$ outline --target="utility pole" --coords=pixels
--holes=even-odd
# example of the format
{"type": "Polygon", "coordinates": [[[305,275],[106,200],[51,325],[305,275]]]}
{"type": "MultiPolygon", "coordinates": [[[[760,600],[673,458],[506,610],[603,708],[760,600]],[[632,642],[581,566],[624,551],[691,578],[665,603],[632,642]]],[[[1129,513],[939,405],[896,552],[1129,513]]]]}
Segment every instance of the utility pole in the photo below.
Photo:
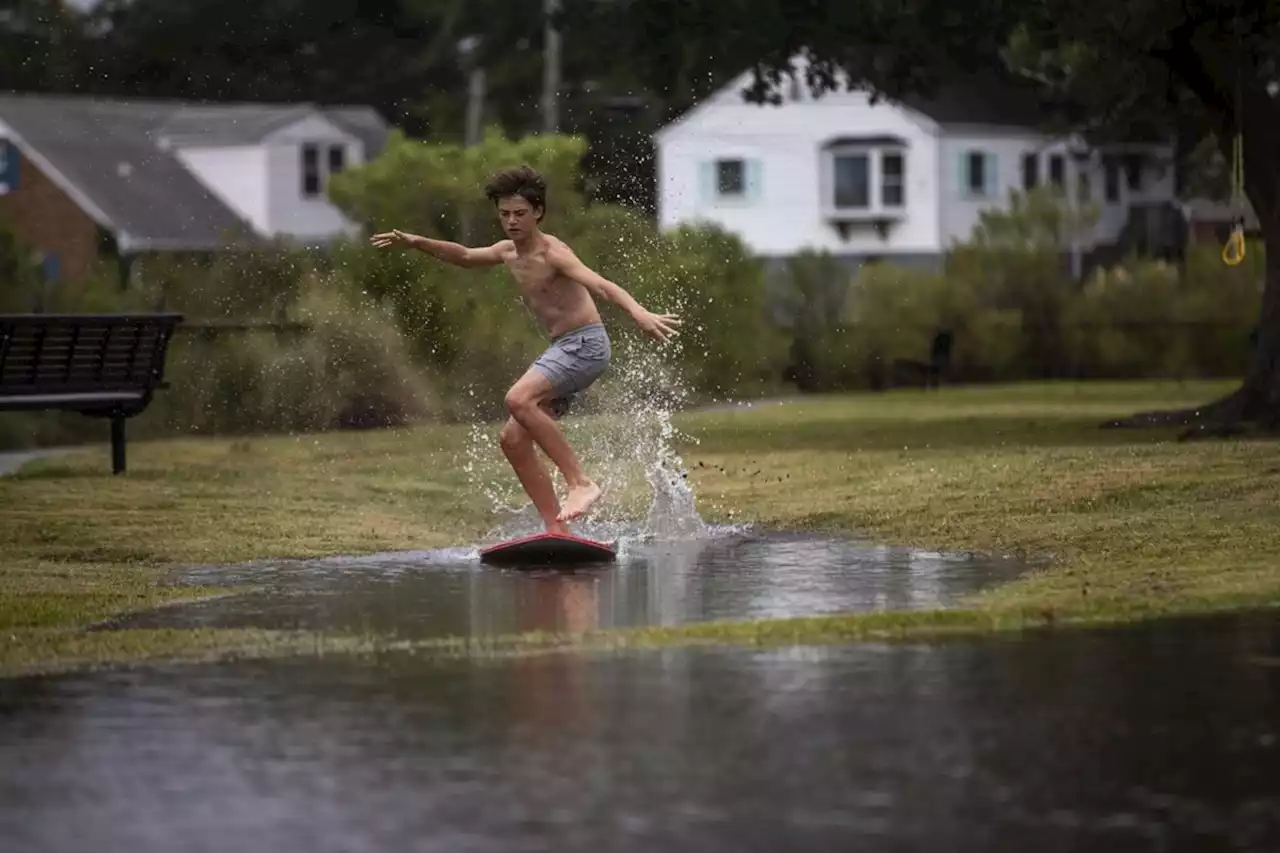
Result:
{"type": "Polygon", "coordinates": [[[468,147],[478,144],[482,139],[484,103],[486,92],[486,78],[484,66],[478,61],[480,41],[477,36],[468,36],[460,41],[457,47],[464,69],[467,73],[468,89],[464,143],[468,147]]]}
{"type": "Polygon", "coordinates": [[[559,10],[559,0],[544,0],[544,66],[542,103],[543,113],[543,131],[551,135],[559,131],[558,95],[560,87],[561,37],[552,20],[559,10]]]}
{"type": "Polygon", "coordinates": [[[481,65],[470,69],[468,80],[468,95],[465,145],[470,147],[480,143],[482,139],[483,125],[483,109],[486,90],[486,81],[485,70],[481,65]]]}
{"type": "MultiPolygon", "coordinates": [[[[486,72],[481,60],[480,39],[475,36],[468,36],[460,41],[457,47],[467,78],[467,99],[464,134],[464,145],[467,149],[482,142],[483,132],[484,108],[486,93],[486,72]]],[[[469,242],[476,231],[470,210],[464,206],[460,211],[460,237],[463,242],[469,242]]]]}

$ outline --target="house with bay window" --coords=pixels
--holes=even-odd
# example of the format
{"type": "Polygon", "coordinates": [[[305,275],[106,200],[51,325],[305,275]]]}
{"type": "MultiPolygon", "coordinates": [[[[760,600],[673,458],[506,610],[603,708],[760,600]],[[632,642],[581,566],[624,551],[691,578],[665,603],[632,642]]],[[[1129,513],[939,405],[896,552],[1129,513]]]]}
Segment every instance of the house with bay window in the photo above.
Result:
{"type": "Polygon", "coordinates": [[[1176,198],[1171,145],[1144,143],[1094,149],[1071,139],[1054,139],[1038,129],[1045,117],[1032,90],[995,78],[954,78],[926,97],[873,101],[866,90],[838,91],[814,97],[798,78],[782,88],[778,105],[748,104],[740,94],[751,78],[745,73],[656,134],[659,224],[666,229],[693,222],[712,222],[739,236],[756,255],[781,260],[803,250],[824,250],[854,266],[874,260],[936,268],[951,244],[968,239],[983,210],[1008,206],[1011,192],[1050,183],[1061,187],[1069,199],[1092,202],[1101,210],[1097,226],[1074,247],[1084,255],[1128,238],[1135,227],[1169,212],[1176,198]]]}

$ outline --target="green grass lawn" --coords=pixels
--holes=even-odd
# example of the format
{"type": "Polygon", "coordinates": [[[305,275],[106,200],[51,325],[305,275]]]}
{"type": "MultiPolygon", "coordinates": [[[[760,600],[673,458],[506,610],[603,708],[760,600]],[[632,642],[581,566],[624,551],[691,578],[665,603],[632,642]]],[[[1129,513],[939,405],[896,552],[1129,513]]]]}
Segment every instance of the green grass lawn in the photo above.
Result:
{"type": "MultiPolygon", "coordinates": [[[[851,638],[1099,622],[1280,603],[1280,447],[1268,441],[1178,443],[1172,431],[1102,430],[1099,422],[1134,411],[1208,401],[1231,385],[1169,382],[1022,385],[806,398],[800,402],[683,415],[677,425],[695,442],[681,448],[704,517],[787,529],[822,528],[903,545],[1033,555],[1046,566],[1013,583],[979,594],[946,613],[872,614],[636,631],[583,638],[508,638],[491,648],[740,640],[746,642],[836,641],[851,638]]],[[[432,426],[390,431],[244,439],[190,439],[130,444],[130,472],[111,477],[105,447],[95,452],[38,461],[0,483],[0,671],[13,672],[160,657],[193,658],[230,653],[269,654],[316,647],[360,648],[372,641],[244,631],[84,631],[85,626],[114,614],[219,591],[167,586],[165,568],[178,563],[227,563],[256,558],[348,554],[474,543],[490,525],[489,502],[465,472],[468,428],[432,426]]],[[[486,458],[486,469],[501,475],[501,459],[486,458]]],[[[458,652],[456,642],[422,645],[458,652]]]]}
{"type": "Polygon", "coordinates": [[[1060,618],[1098,618],[1280,602],[1280,447],[1269,441],[1177,442],[1176,431],[1101,430],[1098,423],[1117,415],[1166,406],[1195,405],[1231,388],[1217,383],[1063,384],[828,398],[729,417],[693,416],[686,427],[704,438],[699,452],[689,456],[699,471],[699,493],[756,520],[786,528],[817,527],[864,531],[891,543],[1052,557],[1049,567],[965,602],[976,609],[1054,613],[1060,618]]]}

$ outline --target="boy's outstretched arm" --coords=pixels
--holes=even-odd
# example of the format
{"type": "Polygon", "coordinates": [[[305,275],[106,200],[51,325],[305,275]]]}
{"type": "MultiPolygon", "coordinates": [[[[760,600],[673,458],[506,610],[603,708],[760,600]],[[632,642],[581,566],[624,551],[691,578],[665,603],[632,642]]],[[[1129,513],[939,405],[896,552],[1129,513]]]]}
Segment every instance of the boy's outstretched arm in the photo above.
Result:
{"type": "Polygon", "coordinates": [[[603,277],[587,266],[566,246],[556,246],[549,254],[549,259],[555,268],[565,276],[581,284],[593,293],[620,306],[628,312],[642,330],[664,342],[677,333],[675,327],[683,322],[675,315],[657,315],[645,309],[623,288],[603,277]]]}
{"type": "Polygon", "coordinates": [[[373,246],[380,248],[392,246],[402,246],[415,249],[443,261],[462,267],[492,266],[502,263],[501,250],[504,242],[481,248],[470,248],[454,242],[436,240],[396,230],[373,235],[371,242],[373,246]]]}

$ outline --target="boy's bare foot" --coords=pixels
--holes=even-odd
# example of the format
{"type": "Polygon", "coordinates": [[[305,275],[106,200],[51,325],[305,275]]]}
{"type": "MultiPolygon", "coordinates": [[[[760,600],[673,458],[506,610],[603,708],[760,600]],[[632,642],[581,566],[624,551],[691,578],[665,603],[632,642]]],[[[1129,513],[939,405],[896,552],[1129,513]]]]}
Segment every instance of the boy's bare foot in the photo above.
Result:
{"type": "Polygon", "coordinates": [[[593,482],[588,483],[570,489],[557,520],[563,522],[579,517],[585,513],[601,496],[602,492],[601,488],[593,482]]]}
{"type": "Polygon", "coordinates": [[[549,534],[564,535],[572,535],[568,525],[561,521],[546,522],[546,531],[549,534]]]}

